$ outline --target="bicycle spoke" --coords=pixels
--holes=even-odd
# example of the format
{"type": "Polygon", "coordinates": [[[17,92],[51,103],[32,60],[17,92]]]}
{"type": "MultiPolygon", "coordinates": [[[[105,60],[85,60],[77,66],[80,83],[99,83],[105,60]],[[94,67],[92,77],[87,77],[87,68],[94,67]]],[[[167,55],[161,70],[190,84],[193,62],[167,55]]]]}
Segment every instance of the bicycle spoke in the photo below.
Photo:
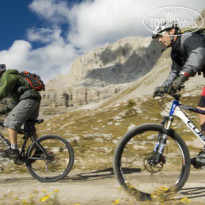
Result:
{"type": "Polygon", "coordinates": [[[132,133],[127,135],[121,142],[118,146],[115,153],[115,158],[114,169],[120,183],[122,185],[127,189],[140,191],[140,193],[145,193],[152,194],[156,190],[163,187],[166,190],[176,186],[176,189],[183,184],[185,179],[181,180],[184,177],[188,178],[189,168],[184,176],[185,171],[184,167],[185,157],[182,149],[180,144],[172,137],[168,137],[163,153],[157,164],[152,164],[153,159],[153,152],[159,133],[158,129],[149,131],[150,129],[146,130],[146,126],[145,129],[134,134],[132,133]]]}
{"type": "Polygon", "coordinates": [[[28,165],[27,167],[30,173],[36,178],[41,181],[55,181],[60,179],[67,175],[70,170],[71,170],[74,160],[74,154],[72,148],[68,142],[62,138],[57,136],[47,136],[45,137],[40,139],[40,143],[41,145],[45,150],[46,154],[42,152],[39,156],[35,156],[38,151],[37,152],[38,147],[34,144],[32,148],[31,148],[29,152],[29,156],[34,156],[36,157],[28,161],[28,165]]]}

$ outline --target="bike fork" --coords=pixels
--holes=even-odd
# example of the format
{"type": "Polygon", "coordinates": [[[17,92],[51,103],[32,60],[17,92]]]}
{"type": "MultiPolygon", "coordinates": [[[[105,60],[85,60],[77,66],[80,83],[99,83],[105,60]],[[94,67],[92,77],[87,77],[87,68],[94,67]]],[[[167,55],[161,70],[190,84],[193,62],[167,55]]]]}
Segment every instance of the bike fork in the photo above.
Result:
{"type": "Polygon", "coordinates": [[[168,138],[167,133],[171,126],[173,119],[173,117],[171,116],[167,117],[164,117],[164,119],[162,123],[163,125],[163,133],[161,132],[159,132],[156,145],[155,146],[153,152],[154,161],[154,165],[158,164],[158,163],[163,161],[164,164],[165,162],[162,156],[162,154],[163,154],[166,143],[167,138],[167,136],[168,138]]]}

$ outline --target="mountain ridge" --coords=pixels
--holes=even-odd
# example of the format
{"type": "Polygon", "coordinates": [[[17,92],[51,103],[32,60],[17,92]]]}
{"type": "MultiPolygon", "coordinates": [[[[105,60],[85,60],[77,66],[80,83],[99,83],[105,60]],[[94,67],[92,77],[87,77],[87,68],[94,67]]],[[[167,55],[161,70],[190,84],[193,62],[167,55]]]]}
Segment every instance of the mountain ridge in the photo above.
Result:
{"type": "Polygon", "coordinates": [[[45,108],[44,111],[51,105],[53,111],[55,108],[62,109],[66,107],[71,109],[75,107],[83,106],[92,103],[103,101],[108,98],[125,89],[138,79],[150,71],[155,63],[161,55],[164,48],[155,40],[153,40],[149,37],[145,38],[135,36],[137,37],[129,37],[121,39],[112,44],[102,48],[95,49],[76,59],[72,65],[71,69],[68,75],[58,77],[48,82],[46,86],[46,91],[42,93],[43,100],[42,101],[42,107],[45,108]]]}

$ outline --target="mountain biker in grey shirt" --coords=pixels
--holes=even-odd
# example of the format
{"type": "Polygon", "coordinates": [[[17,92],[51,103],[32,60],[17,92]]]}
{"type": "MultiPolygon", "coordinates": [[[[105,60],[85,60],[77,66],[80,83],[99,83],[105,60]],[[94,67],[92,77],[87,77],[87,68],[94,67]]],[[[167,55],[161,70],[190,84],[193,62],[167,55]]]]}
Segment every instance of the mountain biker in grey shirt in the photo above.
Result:
{"type": "MultiPolygon", "coordinates": [[[[201,33],[196,31],[196,32],[181,34],[180,30],[176,22],[165,22],[160,24],[153,33],[153,38],[158,38],[158,41],[162,43],[166,47],[170,47],[172,48],[171,52],[171,56],[172,62],[171,70],[167,78],[163,84],[155,89],[154,93],[154,97],[158,96],[162,94],[166,91],[171,92],[175,92],[179,90],[183,87],[184,82],[188,80],[191,77],[195,77],[196,73],[205,72],[205,35],[201,33]]],[[[195,168],[199,168],[205,164],[205,151],[201,151],[196,157],[191,160],[191,164],[193,164],[195,168]]],[[[205,110],[205,86],[204,86],[198,106],[198,109],[205,110]]],[[[200,124],[202,132],[205,133],[205,115],[200,114],[200,124]]],[[[205,78],[205,73],[203,73],[203,74],[205,78]]]]}

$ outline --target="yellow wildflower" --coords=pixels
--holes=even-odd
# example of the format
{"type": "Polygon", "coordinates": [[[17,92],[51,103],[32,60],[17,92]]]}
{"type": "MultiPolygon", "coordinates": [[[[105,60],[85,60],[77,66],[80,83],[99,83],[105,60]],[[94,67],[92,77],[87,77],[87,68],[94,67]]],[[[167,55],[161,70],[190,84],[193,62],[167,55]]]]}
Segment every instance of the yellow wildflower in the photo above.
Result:
{"type": "Polygon", "coordinates": [[[119,199],[117,199],[112,203],[115,204],[119,204],[119,199]]]}
{"type": "Polygon", "coordinates": [[[168,188],[166,187],[161,186],[160,188],[159,186],[159,190],[162,191],[168,191],[168,188]]]}
{"type": "Polygon", "coordinates": [[[183,198],[179,201],[182,203],[188,203],[192,201],[186,197],[184,198],[183,198]]]}
{"type": "Polygon", "coordinates": [[[47,195],[40,199],[40,202],[43,202],[47,200],[48,198],[49,200],[49,196],[47,195]]]}
{"type": "Polygon", "coordinates": [[[22,201],[23,205],[27,205],[29,203],[25,200],[22,201]]]}

